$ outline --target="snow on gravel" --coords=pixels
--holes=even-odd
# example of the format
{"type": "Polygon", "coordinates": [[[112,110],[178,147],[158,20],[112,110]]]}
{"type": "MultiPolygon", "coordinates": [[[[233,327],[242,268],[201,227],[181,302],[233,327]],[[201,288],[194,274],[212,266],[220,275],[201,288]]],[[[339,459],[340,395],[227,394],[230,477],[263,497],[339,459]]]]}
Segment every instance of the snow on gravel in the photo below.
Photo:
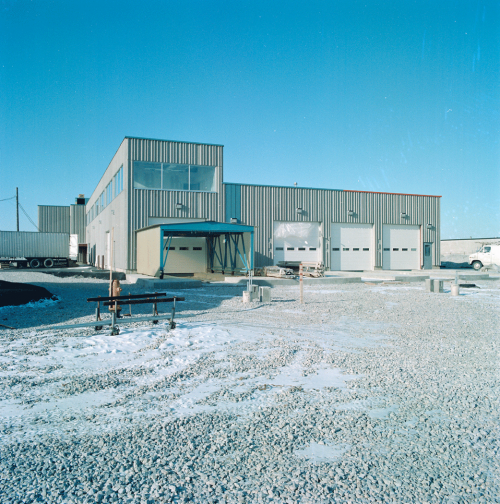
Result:
{"type": "MultiPolygon", "coordinates": [[[[107,281],[79,278],[63,279],[36,272],[0,272],[0,279],[40,284],[58,297],[58,301],[0,310],[0,323],[17,329],[0,329],[0,502],[101,503],[107,502],[140,503],[186,502],[209,503],[340,503],[344,502],[459,503],[500,501],[498,332],[500,290],[497,281],[482,281],[477,289],[463,289],[460,297],[425,292],[424,284],[313,286],[304,288],[305,304],[300,306],[298,287],[273,288],[272,303],[243,305],[240,287],[211,286],[176,292],[188,301],[178,304],[177,329],[141,323],[122,326],[118,337],[89,328],[55,331],[51,324],[90,321],[95,307],[85,298],[107,295],[107,281]]],[[[146,292],[125,281],[124,294],[146,292]]],[[[140,304],[132,314],[148,314],[151,308],[140,304]]]]}

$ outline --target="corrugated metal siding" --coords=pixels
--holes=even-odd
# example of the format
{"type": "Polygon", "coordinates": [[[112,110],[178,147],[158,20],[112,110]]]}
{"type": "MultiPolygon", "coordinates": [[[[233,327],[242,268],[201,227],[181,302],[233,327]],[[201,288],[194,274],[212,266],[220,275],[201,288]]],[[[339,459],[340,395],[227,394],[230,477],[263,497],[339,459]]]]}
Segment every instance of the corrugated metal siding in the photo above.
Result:
{"type": "Polygon", "coordinates": [[[67,258],[69,255],[69,234],[63,233],[16,232],[6,231],[0,231],[0,257],[13,258],[28,258],[32,257],[41,258],[67,258]]]}
{"type": "Polygon", "coordinates": [[[68,206],[38,206],[38,228],[40,232],[63,233],[69,233],[70,229],[70,211],[68,206]]]}
{"type": "MultiPolygon", "coordinates": [[[[422,242],[428,241],[434,243],[433,265],[440,265],[440,197],[346,191],[282,187],[240,185],[241,203],[241,223],[255,226],[255,238],[256,266],[272,265],[272,241],[274,221],[321,222],[326,243],[324,262],[330,268],[330,241],[331,223],[335,222],[367,224],[373,224],[376,244],[375,267],[382,267],[382,224],[397,224],[420,225],[422,230],[422,242]],[[427,228],[427,224],[432,224],[431,230],[427,228]],[[406,213],[406,217],[401,216],[402,211],[406,213]],[[349,216],[350,209],[355,213],[349,216]],[[303,209],[299,214],[297,208],[303,209]]],[[[225,184],[226,205],[228,197],[233,197],[232,192],[238,184],[225,184]]]]}
{"type": "Polygon", "coordinates": [[[223,146],[143,139],[129,138],[128,182],[129,212],[129,269],[136,269],[136,231],[148,225],[148,217],[161,217],[203,219],[218,221],[222,221],[223,217],[222,197],[218,197],[222,192],[223,168],[223,146]],[[143,161],[216,166],[216,192],[212,193],[205,192],[171,191],[133,189],[133,161],[143,161]],[[176,203],[182,203],[182,209],[176,209],[176,203]]]}
{"type": "Polygon", "coordinates": [[[241,220],[241,186],[238,184],[224,184],[224,197],[223,201],[225,202],[225,221],[230,222],[232,218],[237,218],[239,223],[241,220]]]}
{"type": "Polygon", "coordinates": [[[74,205],[74,204],[70,206],[70,234],[78,234],[78,244],[86,244],[86,225],[85,220],[86,214],[85,209],[85,205],[74,205]]]}

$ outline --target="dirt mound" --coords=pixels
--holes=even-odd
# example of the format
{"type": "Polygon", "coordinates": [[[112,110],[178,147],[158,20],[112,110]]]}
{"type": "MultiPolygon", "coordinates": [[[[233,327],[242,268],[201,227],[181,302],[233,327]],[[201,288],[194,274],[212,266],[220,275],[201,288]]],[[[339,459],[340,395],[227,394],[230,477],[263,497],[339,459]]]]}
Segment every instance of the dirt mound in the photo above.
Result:
{"type": "Polygon", "coordinates": [[[45,288],[29,284],[11,282],[0,280],[0,307],[7,306],[17,306],[26,304],[30,302],[35,302],[44,299],[58,299],[45,288]]]}

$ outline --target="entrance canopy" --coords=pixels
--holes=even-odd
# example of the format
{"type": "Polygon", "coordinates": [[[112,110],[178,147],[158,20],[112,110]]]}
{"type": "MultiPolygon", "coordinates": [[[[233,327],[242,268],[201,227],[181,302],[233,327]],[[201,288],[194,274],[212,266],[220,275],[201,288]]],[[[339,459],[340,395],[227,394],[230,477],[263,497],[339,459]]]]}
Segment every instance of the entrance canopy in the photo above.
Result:
{"type": "Polygon", "coordinates": [[[208,221],[204,222],[196,222],[159,225],[161,240],[160,273],[162,277],[173,238],[183,237],[188,238],[206,238],[209,266],[212,273],[216,270],[233,272],[240,269],[245,272],[253,269],[254,249],[254,226],[208,221]],[[249,238],[249,242],[245,239],[245,235],[249,238]]]}

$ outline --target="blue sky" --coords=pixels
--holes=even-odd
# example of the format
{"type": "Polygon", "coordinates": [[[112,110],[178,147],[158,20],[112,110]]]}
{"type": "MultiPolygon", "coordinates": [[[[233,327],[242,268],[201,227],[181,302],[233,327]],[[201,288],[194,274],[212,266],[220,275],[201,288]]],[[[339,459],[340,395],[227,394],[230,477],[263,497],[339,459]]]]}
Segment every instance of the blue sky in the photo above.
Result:
{"type": "MultiPolygon", "coordinates": [[[[20,203],[36,224],[38,205],[70,205],[80,192],[89,197],[124,136],[224,144],[224,181],[344,189],[441,195],[442,238],[500,236],[500,5],[493,1],[361,1],[353,0],[313,2],[209,1],[131,1],[0,0],[0,200],[12,197],[19,186],[20,203]]],[[[14,200],[0,201],[0,230],[16,230],[14,200]]],[[[36,230],[21,211],[20,230],[36,230]]]]}

